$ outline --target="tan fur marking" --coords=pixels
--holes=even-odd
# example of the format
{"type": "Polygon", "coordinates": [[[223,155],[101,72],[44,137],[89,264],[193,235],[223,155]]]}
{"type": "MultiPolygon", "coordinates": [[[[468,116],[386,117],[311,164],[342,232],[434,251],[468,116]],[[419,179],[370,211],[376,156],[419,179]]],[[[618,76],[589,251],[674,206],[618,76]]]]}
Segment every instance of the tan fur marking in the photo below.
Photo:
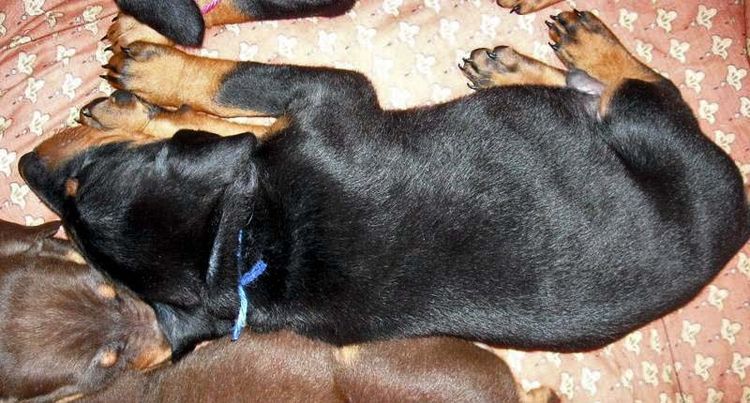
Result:
{"type": "Polygon", "coordinates": [[[82,255],[75,251],[71,250],[70,250],[65,254],[64,258],[67,260],[79,265],[84,265],[87,263],[86,262],[82,255]]]}
{"type": "Polygon", "coordinates": [[[524,392],[519,385],[519,389],[518,393],[520,397],[521,403],[556,403],[560,402],[560,398],[557,395],[551,388],[545,387],[540,387],[533,389],[528,392],[524,392]]]}
{"type": "Polygon", "coordinates": [[[228,60],[214,59],[191,55],[176,49],[166,46],[135,42],[130,47],[132,54],[141,54],[140,61],[128,60],[123,52],[115,53],[108,63],[116,67],[116,71],[108,74],[114,78],[120,77],[117,72],[124,71],[123,65],[127,65],[125,84],[112,83],[115,88],[131,91],[147,101],[157,105],[176,107],[187,104],[200,111],[223,117],[252,116],[264,116],[260,113],[244,109],[218,105],[215,100],[224,77],[231,71],[236,68],[237,62],[228,60]]]}
{"type": "Polygon", "coordinates": [[[118,356],[119,356],[117,352],[113,350],[109,350],[104,353],[100,359],[99,365],[104,368],[108,368],[112,366],[117,362],[118,356]]]}
{"type": "Polygon", "coordinates": [[[198,112],[192,111],[168,112],[161,113],[153,118],[146,126],[143,130],[144,133],[154,136],[164,138],[168,138],[181,129],[200,130],[209,132],[224,136],[228,136],[248,132],[252,132],[260,139],[268,132],[269,128],[265,126],[240,124],[198,112]]]}
{"type": "Polygon", "coordinates": [[[358,358],[360,353],[361,347],[358,345],[349,345],[338,348],[334,353],[334,356],[337,362],[341,363],[345,365],[350,365],[354,363],[358,358]]]}
{"type": "Polygon", "coordinates": [[[84,125],[72,128],[65,129],[55,134],[50,138],[44,141],[35,148],[36,153],[49,168],[54,169],[60,164],[72,158],[84,150],[94,146],[118,142],[134,142],[140,144],[156,140],[156,139],[138,132],[127,132],[117,129],[105,132],[84,125]]]}
{"type": "MultiPolygon", "coordinates": [[[[566,66],[582,70],[605,85],[600,104],[600,115],[604,115],[614,93],[627,79],[635,79],[650,82],[659,81],[662,77],[637,59],[627,50],[606,25],[591,13],[585,13],[586,23],[574,12],[563,12],[556,17],[576,26],[573,36],[573,40],[563,41],[559,34],[562,28],[550,29],[549,35],[552,40],[560,45],[557,55],[566,66]]],[[[559,28],[561,23],[556,23],[559,28]]]]}
{"type": "Polygon", "coordinates": [[[470,56],[460,68],[465,76],[471,81],[471,87],[477,89],[501,86],[520,85],[539,85],[561,87],[566,85],[565,73],[561,70],[543,63],[528,56],[522,54],[507,46],[499,46],[491,50],[482,48],[472,51],[470,56]]]}
{"type": "Polygon", "coordinates": [[[168,360],[171,356],[171,348],[165,341],[161,346],[155,347],[144,351],[135,358],[132,363],[132,368],[139,370],[145,370],[152,369],[168,360]]]}
{"type": "Polygon", "coordinates": [[[115,298],[117,294],[115,289],[112,285],[104,283],[103,284],[99,284],[96,288],[96,292],[98,296],[102,297],[102,298],[110,300],[115,298]]]}
{"type": "Polygon", "coordinates": [[[77,195],[78,189],[79,184],[77,180],[75,179],[70,178],[65,181],[65,196],[70,197],[74,197],[77,195]]]}
{"type": "Polygon", "coordinates": [[[55,403],[67,403],[75,401],[80,399],[85,395],[81,393],[77,393],[57,400],[56,399],[55,403]]]}
{"type": "Polygon", "coordinates": [[[517,71],[506,73],[505,74],[493,73],[491,77],[492,82],[497,86],[518,85],[544,85],[549,86],[562,87],[566,85],[565,72],[562,70],[548,65],[542,62],[521,54],[518,54],[520,58],[517,71]]]}

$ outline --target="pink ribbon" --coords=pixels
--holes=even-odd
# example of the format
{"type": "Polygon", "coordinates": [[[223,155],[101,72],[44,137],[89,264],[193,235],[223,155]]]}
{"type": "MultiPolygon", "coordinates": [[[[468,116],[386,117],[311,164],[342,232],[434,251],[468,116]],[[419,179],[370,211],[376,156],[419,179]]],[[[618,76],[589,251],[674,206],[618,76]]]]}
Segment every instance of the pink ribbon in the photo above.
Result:
{"type": "Polygon", "coordinates": [[[200,8],[201,13],[204,15],[210,12],[215,8],[218,6],[221,1],[222,0],[211,0],[211,1],[200,8]]]}

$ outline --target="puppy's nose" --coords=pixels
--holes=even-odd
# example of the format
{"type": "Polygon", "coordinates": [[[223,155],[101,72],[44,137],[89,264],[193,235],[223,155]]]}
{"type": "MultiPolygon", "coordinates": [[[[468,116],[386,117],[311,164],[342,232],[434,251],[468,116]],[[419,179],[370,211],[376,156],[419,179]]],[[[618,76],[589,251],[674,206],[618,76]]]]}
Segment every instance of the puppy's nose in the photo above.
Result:
{"type": "Polygon", "coordinates": [[[131,93],[126,91],[118,90],[111,94],[111,98],[116,104],[120,105],[124,105],[132,103],[135,100],[135,96],[131,93]]]}

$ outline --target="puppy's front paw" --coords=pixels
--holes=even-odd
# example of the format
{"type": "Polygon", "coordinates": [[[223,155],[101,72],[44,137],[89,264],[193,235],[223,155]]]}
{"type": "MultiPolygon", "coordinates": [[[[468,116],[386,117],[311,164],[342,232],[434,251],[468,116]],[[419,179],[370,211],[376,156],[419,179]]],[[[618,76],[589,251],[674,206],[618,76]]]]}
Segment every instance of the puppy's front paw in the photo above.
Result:
{"type": "Polygon", "coordinates": [[[561,0],[497,0],[498,5],[505,8],[509,8],[511,13],[523,14],[527,14],[541,9],[551,5],[563,1],[561,0]]]}
{"type": "Polygon", "coordinates": [[[170,40],[148,26],[139,22],[134,18],[126,14],[120,13],[115,18],[110,26],[106,35],[103,39],[107,40],[111,43],[113,51],[118,52],[124,47],[127,47],[132,44],[139,41],[157,44],[169,45],[173,44],[170,40]]]}
{"type": "Polygon", "coordinates": [[[188,83],[192,80],[198,80],[200,77],[183,77],[186,63],[189,56],[183,52],[169,46],[140,42],[135,42],[115,53],[104,67],[108,70],[107,74],[101,77],[109,81],[114,88],[131,92],[151,103],[159,105],[172,106],[183,105],[179,100],[181,83],[188,83]]]}
{"type": "Polygon", "coordinates": [[[499,46],[491,50],[482,48],[472,51],[470,57],[464,60],[464,64],[459,67],[463,73],[471,82],[469,86],[473,89],[482,89],[496,86],[519,85],[542,85],[561,86],[565,85],[564,73],[560,70],[547,65],[539,61],[519,53],[507,46],[499,46]]]}
{"type": "Polygon", "coordinates": [[[151,120],[160,110],[158,107],[145,103],[129,92],[117,90],[108,97],[96,99],[81,109],[79,121],[83,124],[104,131],[119,129],[132,132],[142,132],[151,120]]]}

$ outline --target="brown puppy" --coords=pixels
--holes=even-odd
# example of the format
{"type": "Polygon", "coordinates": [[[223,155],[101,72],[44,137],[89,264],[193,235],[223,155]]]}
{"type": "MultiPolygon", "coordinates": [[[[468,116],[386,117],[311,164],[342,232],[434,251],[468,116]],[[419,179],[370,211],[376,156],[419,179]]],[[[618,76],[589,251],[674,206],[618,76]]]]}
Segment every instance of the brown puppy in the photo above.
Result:
{"type": "Polygon", "coordinates": [[[53,237],[60,225],[59,221],[30,228],[0,220],[0,400],[32,399],[39,401],[50,401],[92,392],[104,386],[126,368],[146,369],[169,358],[170,349],[158,327],[153,310],[127,291],[111,283],[85,263],[68,242],[53,237]]]}
{"type": "Polygon", "coordinates": [[[95,402],[118,402],[124,399],[141,402],[237,402],[261,402],[274,401],[297,402],[397,402],[407,401],[534,402],[553,402],[559,400],[549,388],[538,388],[527,394],[518,388],[507,365],[495,355],[468,342],[447,338],[427,338],[363,344],[339,348],[287,332],[268,334],[247,334],[234,343],[224,339],[210,344],[191,354],[174,366],[145,374],[135,372],[125,375],[109,388],[83,400],[95,402]]]}

